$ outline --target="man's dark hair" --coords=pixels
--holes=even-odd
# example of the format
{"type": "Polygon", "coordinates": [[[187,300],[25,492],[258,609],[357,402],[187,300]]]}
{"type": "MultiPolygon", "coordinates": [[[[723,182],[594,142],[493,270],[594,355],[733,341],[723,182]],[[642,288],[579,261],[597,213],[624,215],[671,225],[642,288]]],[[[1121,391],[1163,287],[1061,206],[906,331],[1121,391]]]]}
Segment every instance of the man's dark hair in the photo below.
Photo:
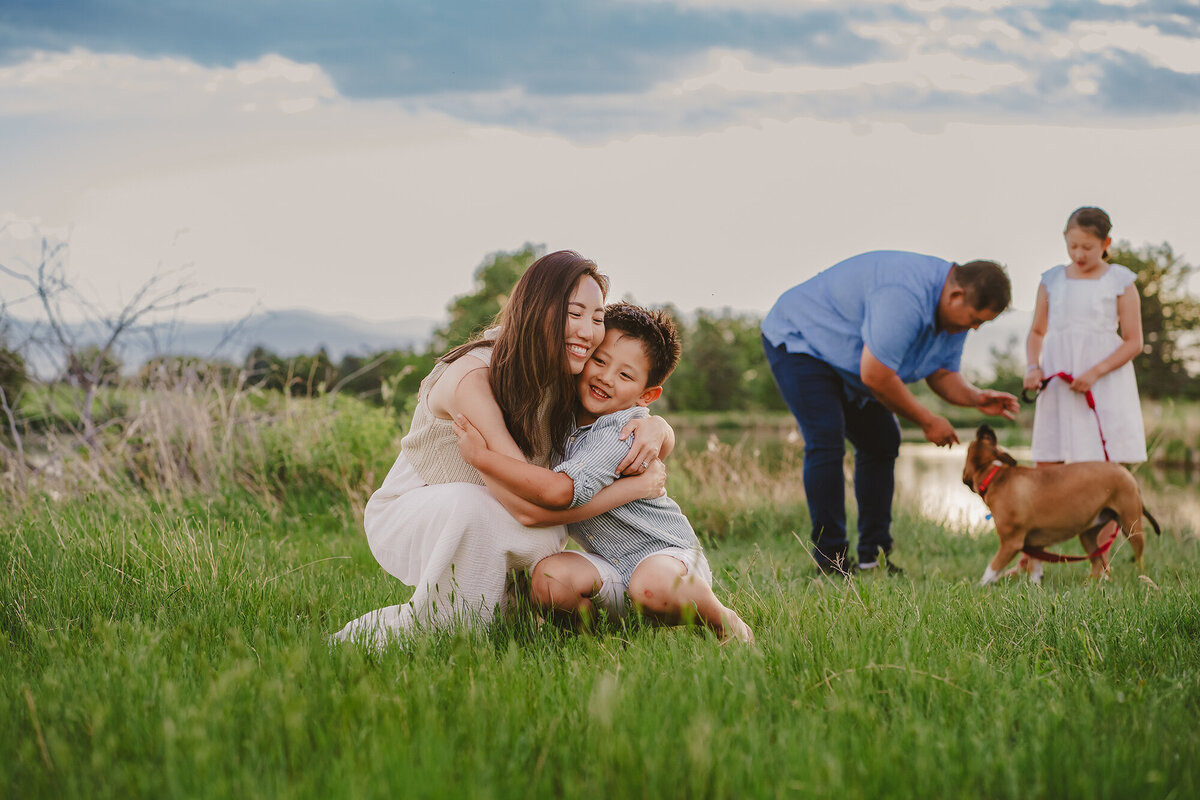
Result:
{"type": "Polygon", "coordinates": [[[624,302],[611,304],[606,307],[604,321],[606,330],[617,330],[641,343],[650,365],[647,381],[647,387],[659,386],[666,380],[678,363],[682,348],[674,321],[666,311],[647,309],[624,302]]]}
{"type": "Polygon", "coordinates": [[[1006,310],[1011,300],[1011,287],[1009,279],[1002,266],[992,261],[977,260],[964,264],[954,266],[953,277],[955,283],[965,290],[965,297],[971,307],[977,310],[992,310],[998,314],[1006,310]]]}

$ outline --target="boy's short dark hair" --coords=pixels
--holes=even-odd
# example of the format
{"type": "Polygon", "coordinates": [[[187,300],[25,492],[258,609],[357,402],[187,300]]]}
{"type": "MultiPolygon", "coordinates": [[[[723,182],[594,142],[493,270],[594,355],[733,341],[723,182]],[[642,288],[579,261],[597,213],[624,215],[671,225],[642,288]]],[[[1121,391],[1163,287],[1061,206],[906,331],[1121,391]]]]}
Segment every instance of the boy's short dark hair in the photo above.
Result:
{"type": "Polygon", "coordinates": [[[1011,285],[1003,267],[994,262],[981,260],[953,266],[953,278],[956,284],[965,290],[966,299],[975,310],[991,310],[998,314],[1006,310],[1011,300],[1011,285]]]}
{"type": "Polygon", "coordinates": [[[606,306],[604,321],[607,330],[616,330],[639,341],[642,345],[650,365],[647,377],[647,387],[659,386],[667,379],[678,363],[682,347],[674,321],[665,310],[646,309],[629,303],[619,302],[606,306]]]}

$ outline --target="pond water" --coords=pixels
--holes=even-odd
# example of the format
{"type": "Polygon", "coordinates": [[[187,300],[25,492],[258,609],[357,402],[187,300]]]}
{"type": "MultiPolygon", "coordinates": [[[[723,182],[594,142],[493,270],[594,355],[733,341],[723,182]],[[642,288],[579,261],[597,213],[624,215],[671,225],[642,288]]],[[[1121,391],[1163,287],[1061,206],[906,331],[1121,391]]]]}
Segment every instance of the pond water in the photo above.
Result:
{"type": "MultiPolygon", "coordinates": [[[[992,529],[988,510],[980,498],[961,482],[967,445],[939,448],[927,443],[904,442],[896,466],[896,506],[913,510],[930,519],[972,532],[992,529]]],[[[1154,466],[1145,464],[1134,470],[1143,491],[1144,502],[1165,530],[1178,535],[1200,535],[1200,472],[1183,468],[1154,466]]],[[[771,426],[744,429],[682,430],[678,433],[681,452],[719,442],[754,452],[768,465],[799,456],[804,446],[794,426],[771,426]]],[[[1002,444],[1021,464],[1031,464],[1029,447],[1009,447],[1002,444]]],[[[966,443],[974,435],[973,431],[958,431],[960,439],[966,443]]],[[[847,481],[852,477],[852,459],[847,458],[847,481]]],[[[853,493],[848,488],[847,499],[852,503],[853,493]]]]}

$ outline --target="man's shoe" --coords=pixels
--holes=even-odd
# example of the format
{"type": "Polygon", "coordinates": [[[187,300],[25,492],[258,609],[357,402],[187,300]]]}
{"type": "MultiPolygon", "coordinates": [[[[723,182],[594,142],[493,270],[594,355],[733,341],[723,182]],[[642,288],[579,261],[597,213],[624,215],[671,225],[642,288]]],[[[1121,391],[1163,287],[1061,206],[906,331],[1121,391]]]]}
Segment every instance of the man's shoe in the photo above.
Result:
{"type": "MultiPolygon", "coordinates": [[[[860,574],[871,572],[880,568],[880,562],[876,561],[872,562],[860,563],[855,566],[855,573],[860,574]]],[[[885,561],[883,568],[888,576],[899,576],[903,574],[904,570],[890,561],[885,561]]]]}
{"type": "Polygon", "coordinates": [[[854,571],[854,563],[841,556],[834,559],[830,559],[818,554],[813,554],[819,573],[825,575],[845,577],[849,577],[854,571]]]}

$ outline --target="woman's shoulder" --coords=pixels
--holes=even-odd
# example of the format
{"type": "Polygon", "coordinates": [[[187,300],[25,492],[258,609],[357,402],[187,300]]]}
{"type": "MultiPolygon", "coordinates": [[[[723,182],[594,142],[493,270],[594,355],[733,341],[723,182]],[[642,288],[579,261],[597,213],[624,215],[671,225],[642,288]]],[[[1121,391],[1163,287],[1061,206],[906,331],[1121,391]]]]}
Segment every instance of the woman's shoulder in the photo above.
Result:
{"type": "Polygon", "coordinates": [[[482,345],[476,347],[464,354],[463,358],[473,358],[479,360],[486,366],[490,366],[492,357],[494,350],[493,346],[489,345],[482,345]]]}
{"type": "MultiPolygon", "coordinates": [[[[488,379],[490,352],[481,355],[472,350],[459,356],[451,362],[439,362],[422,383],[422,391],[432,412],[439,418],[448,419],[452,410],[457,407],[454,398],[461,388],[474,393],[485,389],[490,393],[488,379]]],[[[475,349],[490,351],[491,347],[475,349]]]]}
{"type": "Polygon", "coordinates": [[[491,352],[492,347],[479,347],[462,354],[452,361],[446,362],[440,362],[441,369],[439,375],[460,379],[469,373],[479,370],[486,370],[490,368],[491,352]]]}

